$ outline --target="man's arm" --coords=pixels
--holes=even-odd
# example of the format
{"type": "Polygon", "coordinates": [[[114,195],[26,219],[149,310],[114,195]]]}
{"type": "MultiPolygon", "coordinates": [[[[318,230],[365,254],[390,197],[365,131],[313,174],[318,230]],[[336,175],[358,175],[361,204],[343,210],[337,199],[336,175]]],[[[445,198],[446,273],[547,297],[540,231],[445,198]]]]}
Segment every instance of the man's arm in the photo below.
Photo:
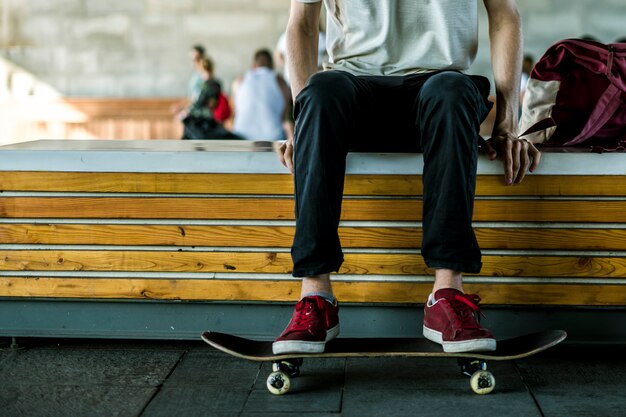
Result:
{"type": "Polygon", "coordinates": [[[288,58],[287,63],[290,76],[292,95],[294,99],[304,87],[308,78],[317,71],[317,67],[319,20],[322,2],[304,3],[296,0],[292,0],[290,14],[286,32],[287,40],[287,54],[288,58]]]}
{"type": "MultiPolygon", "coordinates": [[[[292,0],[289,19],[286,32],[287,40],[287,61],[290,78],[292,97],[294,101],[297,96],[304,87],[308,78],[317,71],[318,29],[318,25],[321,8],[321,2],[306,3],[296,0],[292,0]]],[[[280,162],[293,173],[293,140],[288,140],[279,147],[278,151],[280,162]]]]}
{"type": "Polygon", "coordinates": [[[277,79],[280,89],[285,101],[285,108],[282,115],[282,126],[285,131],[286,137],[288,142],[292,142],[294,133],[294,125],[291,114],[293,107],[291,100],[291,95],[290,90],[285,80],[281,75],[277,74],[277,79]]]}
{"type": "Polygon", "coordinates": [[[494,159],[501,153],[504,161],[505,179],[506,184],[520,183],[528,170],[532,171],[538,166],[541,154],[531,143],[518,137],[519,90],[521,71],[522,47],[522,39],[521,20],[514,0],[483,0],[488,13],[489,27],[490,47],[496,92],[496,116],[492,136],[488,144],[488,151],[490,159],[494,159]]]}

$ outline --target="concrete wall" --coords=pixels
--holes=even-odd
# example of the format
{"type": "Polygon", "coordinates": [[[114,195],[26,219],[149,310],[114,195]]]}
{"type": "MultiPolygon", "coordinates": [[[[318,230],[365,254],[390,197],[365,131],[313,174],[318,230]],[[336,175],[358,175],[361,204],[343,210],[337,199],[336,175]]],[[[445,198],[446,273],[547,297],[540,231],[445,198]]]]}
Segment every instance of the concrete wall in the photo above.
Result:
{"type": "MultiPolygon", "coordinates": [[[[273,47],[287,21],[289,0],[0,0],[0,95],[58,94],[69,96],[139,97],[184,95],[189,74],[188,47],[195,43],[203,43],[216,62],[218,75],[226,85],[247,68],[252,53],[259,47],[273,47]]],[[[538,56],[553,42],[562,38],[592,34],[607,43],[620,36],[626,36],[626,8],[623,0],[518,0],[524,20],[526,51],[538,56]]],[[[486,16],[483,9],[481,16],[481,49],[471,72],[490,75],[486,16]]]]}

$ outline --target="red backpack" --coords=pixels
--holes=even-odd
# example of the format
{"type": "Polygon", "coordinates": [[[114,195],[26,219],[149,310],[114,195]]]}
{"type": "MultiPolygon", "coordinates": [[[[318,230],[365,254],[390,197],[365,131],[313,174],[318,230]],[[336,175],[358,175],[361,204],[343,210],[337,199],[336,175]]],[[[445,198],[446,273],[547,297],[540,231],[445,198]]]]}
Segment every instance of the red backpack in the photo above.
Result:
{"type": "Polygon", "coordinates": [[[606,45],[598,42],[573,39],[567,39],[559,42],[550,47],[533,68],[524,95],[520,125],[521,135],[535,143],[543,143],[549,146],[590,146],[605,150],[626,149],[626,43],[617,43],[606,45]]]}
{"type": "Polygon", "coordinates": [[[231,116],[232,112],[228,99],[224,94],[220,92],[216,106],[213,112],[214,117],[219,123],[223,123],[231,116]]]}

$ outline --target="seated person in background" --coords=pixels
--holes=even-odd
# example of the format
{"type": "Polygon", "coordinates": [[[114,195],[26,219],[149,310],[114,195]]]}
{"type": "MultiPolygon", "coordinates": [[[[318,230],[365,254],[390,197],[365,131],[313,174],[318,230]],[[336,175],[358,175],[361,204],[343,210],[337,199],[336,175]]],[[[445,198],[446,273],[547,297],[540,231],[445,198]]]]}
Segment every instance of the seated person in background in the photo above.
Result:
{"type": "Polygon", "coordinates": [[[186,115],[186,108],[198,98],[204,80],[202,77],[202,61],[206,55],[204,46],[199,45],[195,45],[191,47],[189,54],[191,62],[193,68],[193,72],[188,82],[187,91],[187,99],[173,105],[171,108],[172,113],[177,115],[180,120],[186,115]]]}
{"type": "Polygon", "coordinates": [[[221,100],[221,86],[213,77],[213,63],[210,58],[205,57],[200,61],[201,74],[203,81],[197,98],[190,106],[188,110],[181,115],[182,121],[184,125],[184,130],[182,139],[241,139],[227,130],[226,130],[221,122],[216,117],[216,111],[221,100]]]}
{"type": "Polygon", "coordinates": [[[234,107],[234,115],[233,132],[245,139],[275,141],[293,138],[293,123],[290,118],[291,104],[291,96],[288,86],[282,77],[273,70],[273,63],[270,51],[265,48],[255,52],[252,69],[233,83],[232,92],[234,107]]]}
{"type": "Polygon", "coordinates": [[[198,97],[200,93],[204,81],[203,76],[202,62],[206,57],[206,52],[204,47],[200,45],[195,45],[191,48],[190,55],[194,71],[189,80],[188,85],[188,96],[191,102],[195,101],[198,97]]]}

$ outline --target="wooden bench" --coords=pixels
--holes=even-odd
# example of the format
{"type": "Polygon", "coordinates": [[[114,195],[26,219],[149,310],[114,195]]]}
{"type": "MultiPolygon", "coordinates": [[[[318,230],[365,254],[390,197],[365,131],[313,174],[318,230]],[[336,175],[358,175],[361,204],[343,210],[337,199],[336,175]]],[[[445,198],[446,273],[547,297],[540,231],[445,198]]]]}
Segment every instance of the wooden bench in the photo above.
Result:
{"type": "Polygon", "coordinates": [[[44,100],[37,98],[22,98],[24,99],[0,100],[0,144],[13,142],[14,137],[22,141],[40,138],[87,139],[178,139],[182,136],[182,125],[174,117],[171,111],[171,107],[181,102],[182,98],[64,98],[44,100]]]}
{"type": "MultiPolygon", "coordinates": [[[[267,143],[200,141],[38,141],[0,148],[0,297],[6,300],[93,300],[227,302],[246,303],[295,301],[299,294],[299,280],[292,278],[289,250],[294,232],[293,183],[267,143]]],[[[477,292],[487,306],[625,307],[626,303],[626,169],[625,154],[546,153],[539,170],[519,185],[504,187],[500,164],[480,158],[474,226],[483,254],[484,266],[480,274],[465,276],[466,291],[477,292]]],[[[419,253],[421,234],[421,155],[399,154],[350,154],[340,232],[346,260],[339,273],[333,277],[335,290],[341,302],[374,305],[415,304],[425,301],[432,286],[432,272],[427,269],[419,253]]]]}

